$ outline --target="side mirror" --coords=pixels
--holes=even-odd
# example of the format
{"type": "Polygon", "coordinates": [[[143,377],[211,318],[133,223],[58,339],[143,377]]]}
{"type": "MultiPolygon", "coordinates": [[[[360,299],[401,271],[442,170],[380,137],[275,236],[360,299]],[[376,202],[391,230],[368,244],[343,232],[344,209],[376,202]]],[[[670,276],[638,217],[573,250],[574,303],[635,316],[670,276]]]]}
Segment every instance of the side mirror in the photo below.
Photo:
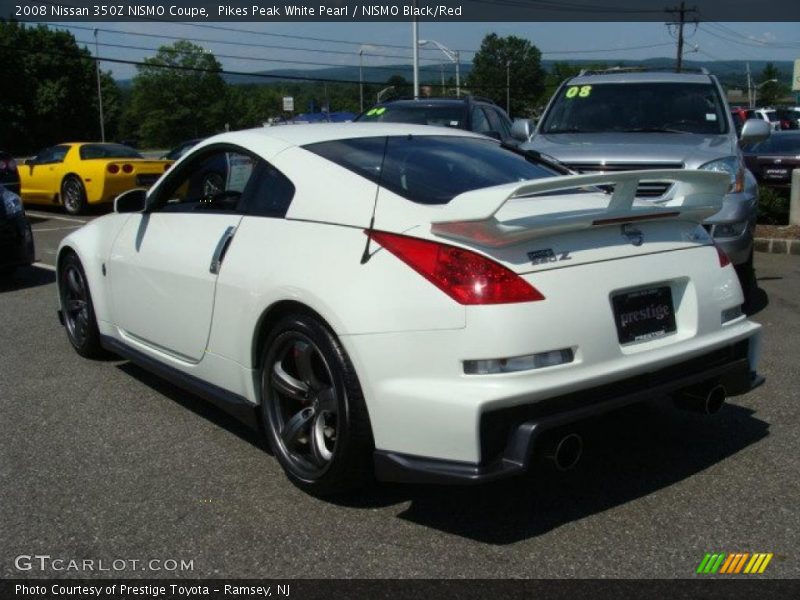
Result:
{"type": "Polygon", "coordinates": [[[143,188],[136,188],[125,192],[116,197],[114,201],[114,211],[117,213],[129,213],[142,212],[146,209],[147,190],[143,188]]]}
{"type": "Polygon", "coordinates": [[[511,136],[515,139],[524,142],[528,141],[532,133],[531,125],[529,119],[517,119],[512,123],[511,136]]]}
{"type": "Polygon", "coordinates": [[[743,144],[752,144],[761,142],[767,139],[771,133],[771,127],[769,123],[760,119],[747,119],[742,127],[740,138],[740,142],[743,144]]]}

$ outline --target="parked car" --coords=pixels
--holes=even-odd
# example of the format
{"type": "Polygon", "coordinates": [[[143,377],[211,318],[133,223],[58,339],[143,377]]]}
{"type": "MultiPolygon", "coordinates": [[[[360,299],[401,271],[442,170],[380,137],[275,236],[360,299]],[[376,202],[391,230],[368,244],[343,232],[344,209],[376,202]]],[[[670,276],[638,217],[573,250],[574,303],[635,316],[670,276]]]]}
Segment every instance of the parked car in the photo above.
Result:
{"type": "Polygon", "coordinates": [[[0,186],[3,186],[10,191],[19,194],[20,190],[20,181],[17,164],[12,155],[6,152],[0,151],[0,186]]]}
{"type": "Polygon", "coordinates": [[[781,130],[793,130],[800,129],[800,109],[796,108],[780,108],[776,110],[778,119],[780,120],[781,130]]]}
{"type": "Polygon", "coordinates": [[[0,275],[7,277],[14,272],[17,267],[33,264],[35,254],[34,243],[30,225],[23,208],[22,202],[18,194],[0,185],[0,246],[0,275]]]}
{"type": "MultiPolygon", "coordinates": [[[[731,183],[720,212],[708,218],[704,225],[735,264],[746,289],[753,285],[753,234],[757,218],[758,190],[756,180],[746,169],[729,108],[717,78],[704,72],[682,73],[616,69],[607,71],[588,71],[564,81],[552,97],[530,142],[521,146],[551,155],[577,172],[586,173],[657,169],[699,169],[727,173],[731,183]]],[[[639,185],[638,196],[658,205],[668,202],[676,190],[669,182],[656,177],[639,185]]],[[[744,144],[762,140],[769,136],[769,128],[761,119],[744,122],[740,138],[744,144]]]]}
{"type": "Polygon", "coordinates": [[[205,138],[197,138],[195,139],[189,140],[182,142],[177,146],[162,156],[161,158],[167,160],[176,161],[180,158],[190,149],[205,138]]]}
{"type": "Polygon", "coordinates": [[[777,131],[781,130],[781,120],[776,110],[767,108],[762,108],[758,109],[751,109],[746,112],[746,119],[759,119],[768,123],[773,131],[777,131]]]}
{"type": "Polygon", "coordinates": [[[357,116],[353,121],[364,122],[386,122],[415,124],[457,128],[489,136],[513,146],[527,140],[527,136],[515,137],[512,122],[504,110],[488,99],[468,95],[460,97],[445,97],[391,100],[377,105],[357,116]]]}
{"type": "Polygon", "coordinates": [[[774,187],[791,187],[792,170],[800,168],[800,131],[783,131],[774,133],[767,140],[754,144],[748,145],[743,148],[745,160],[749,169],[762,184],[774,187]]]}
{"type": "Polygon", "coordinates": [[[65,143],[43,149],[34,158],[27,160],[20,170],[22,197],[25,204],[61,205],[70,214],[76,215],[84,212],[89,205],[112,202],[115,197],[124,191],[137,187],[150,187],[173,162],[168,160],[148,160],[132,148],[118,144],[108,143],[65,143]]]}
{"type": "Polygon", "coordinates": [[[213,401],[262,429],[287,476],[302,489],[321,495],[361,485],[375,473],[380,480],[475,483],[522,473],[541,454],[552,454],[559,468],[569,468],[579,459],[583,442],[570,427],[583,418],[647,399],[671,394],[681,406],[704,412],[718,411],[727,396],[747,392],[754,381],[760,327],[741,314],[743,296],[730,261],[699,223],[719,210],[731,180],[726,172],[674,170],[657,173],[675,189],[663,206],[634,198],[636,187],[650,172],[556,176],[544,162],[503,148],[497,141],[467,132],[404,124],[351,123],[266,128],[222,134],[198,144],[149,191],[132,190],[115,199],[115,213],[96,219],[63,239],[56,257],[60,312],[70,344],[84,357],[106,350],[124,356],[213,401]],[[211,196],[190,192],[210,162],[227,165],[223,189],[211,196]],[[613,196],[596,186],[620,183],[613,196]]]}

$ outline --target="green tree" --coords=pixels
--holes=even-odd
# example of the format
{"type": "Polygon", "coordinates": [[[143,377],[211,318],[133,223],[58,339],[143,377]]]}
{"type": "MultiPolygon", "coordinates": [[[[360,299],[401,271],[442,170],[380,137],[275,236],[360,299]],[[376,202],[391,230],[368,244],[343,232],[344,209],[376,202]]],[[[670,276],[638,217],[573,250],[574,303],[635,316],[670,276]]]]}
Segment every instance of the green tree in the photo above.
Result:
{"type": "Polygon", "coordinates": [[[143,145],[167,147],[188,138],[201,137],[223,130],[226,123],[227,85],[221,75],[221,66],[213,54],[190,42],[182,40],[171,45],[160,47],[155,57],[145,59],[145,64],[136,67],[138,72],[134,79],[127,119],[129,124],[135,123],[137,133],[143,145]]]}
{"type": "Polygon", "coordinates": [[[783,97],[789,94],[789,87],[779,79],[781,75],[778,69],[771,63],[767,63],[761,74],[759,86],[757,93],[758,102],[759,106],[769,106],[777,104],[783,97]]]}
{"type": "MultiPolygon", "coordinates": [[[[51,30],[44,26],[30,27],[18,22],[0,21],[0,62],[2,66],[2,92],[0,96],[0,140],[4,149],[19,154],[29,154],[44,146],[62,142],[100,139],[95,64],[86,48],[79,48],[72,33],[51,30]]],[[[102,76],[104,94],[109,100],[110,117],[118,116],[113,99],[119,95],[116,85],[107,73],[102,76]]]]}
{"type": "Polygon", "coordinates": [[[511,115],[520,117],[532,114],[537,100],[544,90],[545,74],[541,66],[541,52],[529,41],[515,36],[501,37],[492,32],[484,38],[480,48],[473,58],[472,69],[467,80],[467,85],[472,92],[489,97],[503,107],[506,103],[507,73],[510,81],[511,115]]]}

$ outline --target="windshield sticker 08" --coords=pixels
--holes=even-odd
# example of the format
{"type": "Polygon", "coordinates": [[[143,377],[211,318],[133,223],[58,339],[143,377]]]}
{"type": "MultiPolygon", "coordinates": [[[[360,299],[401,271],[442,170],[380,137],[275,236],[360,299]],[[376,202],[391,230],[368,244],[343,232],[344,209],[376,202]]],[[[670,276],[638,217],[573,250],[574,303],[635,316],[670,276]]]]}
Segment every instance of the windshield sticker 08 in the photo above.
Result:
{"type": "Polygon", "coordinates": [[[568,88],[565,95],[567,99],[580,98],[584,98],[589,97],[591,93],[592,87],[591,85],[585,85],[583,86],[572,86],[568,88]]]}

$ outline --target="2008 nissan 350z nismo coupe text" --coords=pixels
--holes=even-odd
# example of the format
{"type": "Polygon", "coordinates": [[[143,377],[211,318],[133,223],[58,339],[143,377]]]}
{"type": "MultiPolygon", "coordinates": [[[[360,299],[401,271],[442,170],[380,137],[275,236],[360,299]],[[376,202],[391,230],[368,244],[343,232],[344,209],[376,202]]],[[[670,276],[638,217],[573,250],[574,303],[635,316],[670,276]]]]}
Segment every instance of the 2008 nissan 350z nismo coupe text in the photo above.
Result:
{"type": "Polygon", "coordinates": [[[355,488],[371,479],[411,482],[473,483],[525,472],[550,437],[557,466],[568,468],[578,460],[582,443],[569,426],[588,417],[651,398],[671,397],[682,406],[711,414],[730,396],[748,392],[755,383],[760,327],[742,314],[743,296],[732,265],[699,223],[717,211],[730,182],[727,173],[671,169],[571,176],[539,154],[508,149],[491,139],[458,130],[399,124],[354,123],[271,127],[219,135],[202,142],[165,173],[150,191],[134,190],[117,197],[114,213],[95,220],[65,238],[58,251],[59,313],[73,347],[86,358],[109,351],[138,363],[260,427],[289,479],[306,491],[322,495],[355,488]],[[670,191],[657,201],[636,199],[637,185],[650,180],[669,181],[670,191]]]}

